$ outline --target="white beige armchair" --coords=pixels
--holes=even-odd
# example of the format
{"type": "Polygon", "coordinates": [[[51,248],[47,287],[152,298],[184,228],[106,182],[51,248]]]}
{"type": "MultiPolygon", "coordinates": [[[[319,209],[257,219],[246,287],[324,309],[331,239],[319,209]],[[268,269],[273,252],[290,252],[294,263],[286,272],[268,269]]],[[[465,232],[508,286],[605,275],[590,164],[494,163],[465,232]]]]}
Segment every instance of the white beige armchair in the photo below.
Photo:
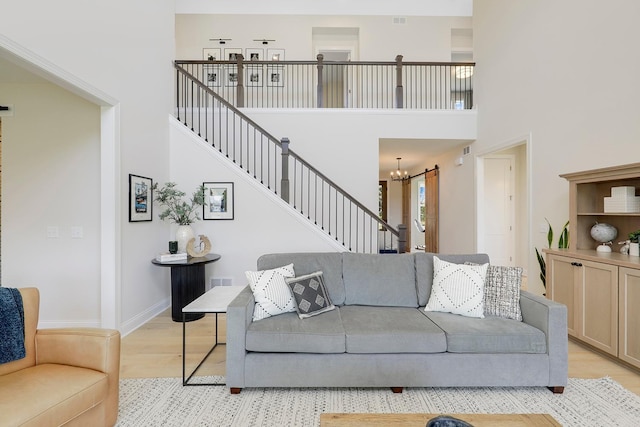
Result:
{"type": "Polygon", "coordinates": [[[24,312],[26,358],[0,364],[0,425],[5,426],[112,426],[116,423],[118,412],[120,350],[120,333],[116,330],[92,328],[77,328],[37,329],[39,310],[39,293],[37,288],[23,288],[19,290],[23,300],[24,312]]]}

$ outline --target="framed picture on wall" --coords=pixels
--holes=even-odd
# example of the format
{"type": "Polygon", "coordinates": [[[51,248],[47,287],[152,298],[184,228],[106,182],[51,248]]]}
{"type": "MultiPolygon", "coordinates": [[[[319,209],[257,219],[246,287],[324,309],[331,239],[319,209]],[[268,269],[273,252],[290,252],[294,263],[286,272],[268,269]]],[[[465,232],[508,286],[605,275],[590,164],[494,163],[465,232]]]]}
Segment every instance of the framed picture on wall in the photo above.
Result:
{"type": "Polygon", "coordinates": [[[234,220],[234,182],[202,182],[205,189],[205,202],[203,206],[203,220],[234,220]]]}
{"type": "Polygon", "coordinates": [[[153,203],[152,194],[152,190],[153,182],[151,178],[144,177],[132,174],[129,174],[129,222],[152,221],[152,207],[153,203]]]}
{"type": "Polygon", "coordinates": [[[221,71],[222,71],[220,65],[204,65],[203,69],[204,71],[204,79],[208,87],[220,87],[222,78],[221,71]]]}
{"type": "Polygon", "coordinates": [[[284,61],[285,59],[285,50],[283,49],[267,49],[267,55],[266,60],[271,61],[284,61]]]}
{"type": "Polygon", "coordinates": [[[225,66],[225,86],[229,87],[233,87],[237,86],[238,82],[238,71],[237,66],[233,65],[227,65],[229,66],[225,66]]]}
{"type": "Polygon", "coordinates": [[[242,49],[240,48],[225,48],[224,51],[224,60],[229,61],[237,61],[237,56],[238,54],[242,54],[242,49]]]}
{"type": "Polygon", "coordinates": [[[260,65],[252,65],[254,66],[249,65],[246,69],[245,86],[250,87],[259,87],[263,86],[263,67],[260,65]]]}
{"type": "Polygon", "coordinates": [[[268,87],[284,87],[285,71],[284,66],[267,66],[267,73],[266,77],[268,87]]]}
{"type": "Polygon", "coordinates": [[[219,48],[203,48],[203,60],[208,61],[213,61],[222,60],[221,55],[221,49],[219,48]]]}
{"type": "Polygon", "coordinates": [[[263,49],[259,48],[246,48],[245,51],[244,61],[260,61],[264,60],[264,53],[263,49]]]}

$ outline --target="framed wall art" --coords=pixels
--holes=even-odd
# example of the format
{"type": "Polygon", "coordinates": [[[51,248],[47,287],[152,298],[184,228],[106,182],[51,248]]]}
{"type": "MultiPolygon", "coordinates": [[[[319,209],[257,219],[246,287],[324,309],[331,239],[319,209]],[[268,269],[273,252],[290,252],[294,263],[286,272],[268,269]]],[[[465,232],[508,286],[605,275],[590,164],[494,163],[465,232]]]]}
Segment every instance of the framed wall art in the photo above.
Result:
{"type": "Polygon", "coordinates": [[[129,222],[152,221],[152,206],[153,204],[152,193],[153,179],[131,174],[129,174],[129,222]]]}
{"type": "Polygon", "coordinates": [[[220,87],[222,78],[221,69],[221,65],[204,65],[203,69],[204,71],[204,76],[206,83],[208,87],[220,87]]]}
{"type": "Polygon", "coordinates": [[[245,49],[245,53],[244,60],[247,61],[260,61],[264,60],[264,50],[260,48],[247,48],[245,49]]]}
{"type": "Polygon", "coordinates": [[[203,60],[208,61],[213,61],[222,60],[221,53],[221,49],[219,48],[203,48],[203,60]]]}
{"type": "Polygon", "coordinates": [[[284,66],[267,66],[267,73],[266,78],[268,87],[284,87],[284,80],[285,76],[284,73],[285,69],[284,66]]]}
{"type": "Polygon", "coordinates": [[[269,61],[284,61],[285,59],[285,50],[283,49],[267,49],[267,55],[266,59],[269,61]]]}
{"type": "Polygon", "coordinates": [[[205,203],[203,206],[203,220],[234,220],[234,182],[202,182],[205,189],[205,203]]]}
{"type": "Polygon", "coordinates": [[[250,87],[263,87],[263,67],[260,65],[249,65],[246,69],[245,86],[250,87]]]}
{"type": "Polygon", "coordinates": [[[237,66],[233,65],[229,65],[231,66],[225,66],[225,86],[229,87],[233,87],[237,86],[238,82],[238,71],[237,66]]]}
{"type": "Polygon", "coordinates": [[[223,59],[227,61],[237,61],[237,56],[238,54],[242,54],[242,48],[225,48],[224,51],[224,55],[225,55],[223,59]]]}

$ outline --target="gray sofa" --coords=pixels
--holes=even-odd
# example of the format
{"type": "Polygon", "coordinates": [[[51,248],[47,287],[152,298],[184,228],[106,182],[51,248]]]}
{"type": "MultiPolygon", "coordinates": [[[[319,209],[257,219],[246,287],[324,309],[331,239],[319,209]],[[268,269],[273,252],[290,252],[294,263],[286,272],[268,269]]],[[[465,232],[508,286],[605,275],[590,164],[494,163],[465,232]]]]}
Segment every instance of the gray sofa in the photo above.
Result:
{"type": "MultiPolygon", "coordinates": [[[[567,311],[565,305],[522,291],[520,299],[523,322],[496,317],[472,318],[448,313],[423,311],[431,291],[434,254],[424,253],[393,255],[344,253],[292,253],[263,255],[257,261],[257,270],[272,269],[292,262],[297,276],[322,270],[329,296],[337,309],[301,320],[294,311],[253,322],[254,297],[248,285],[230,304],[227,311],[227,338],[226,383],[233,394],[246,387],[390,387],[397,392],[404,387],[499,386],[546,386],[556,393],[562,393],[567,382],[567,311]]],[[[482,254],[464,255],[437,255],[441,260],[457,263],[488,263],[488,257],[482,254]]]]}

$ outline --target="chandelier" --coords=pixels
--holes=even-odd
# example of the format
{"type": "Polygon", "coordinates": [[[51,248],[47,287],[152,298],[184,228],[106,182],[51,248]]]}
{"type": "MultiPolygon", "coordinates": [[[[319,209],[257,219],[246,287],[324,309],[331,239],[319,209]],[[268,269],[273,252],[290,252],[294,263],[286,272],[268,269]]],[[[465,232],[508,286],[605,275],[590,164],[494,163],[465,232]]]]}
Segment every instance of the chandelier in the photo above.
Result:
{"type": "Polygon", "coordinates": [[[401,172],[400,168],[400,164],[401,156],[395,159],[397,159],[398,167],[397,165],[397,169],[395,172],[391,171],[391,177],[392,181],[402,181],[410,179],[410,178],[407,171],[401,172]]]}

